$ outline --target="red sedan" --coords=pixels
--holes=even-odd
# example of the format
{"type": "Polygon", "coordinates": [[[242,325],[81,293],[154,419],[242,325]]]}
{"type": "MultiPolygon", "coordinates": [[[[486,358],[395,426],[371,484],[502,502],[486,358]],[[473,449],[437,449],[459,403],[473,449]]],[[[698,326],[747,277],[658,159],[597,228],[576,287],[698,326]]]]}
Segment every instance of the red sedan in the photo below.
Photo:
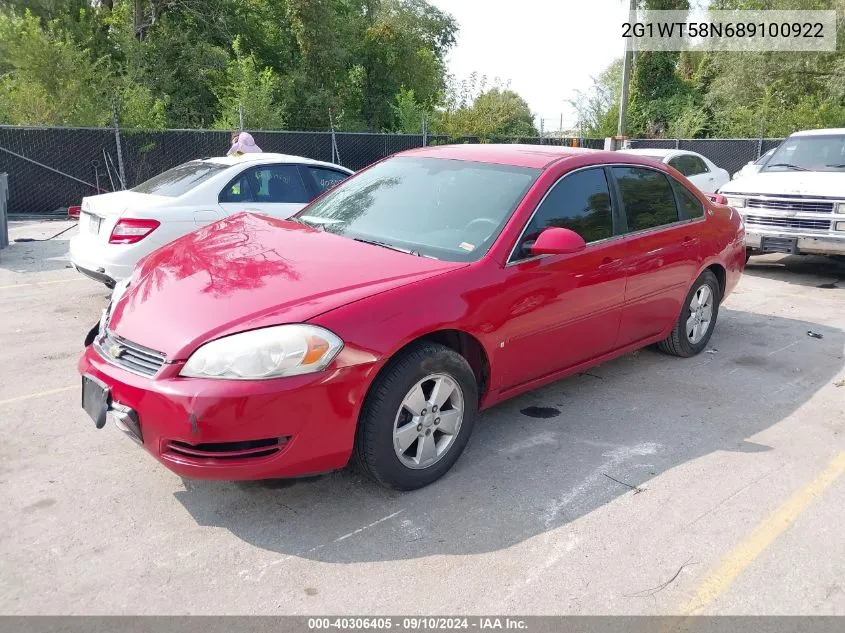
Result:
{"type": "Polygon", "coordinates": [[[128,282],[118,286],[80,361],[84,408],[101,428],[109,418],[169,468],[184,477],[233,480],[299,476],[343,468],[352,456],[379,482],[405,491],[427,485],[449,471],[465,448],[479,410],[649,344],[684,358],[703,351],[714,329],[721,301],[736,286],[745,262],[742,221],[732,208],[711,202],[674,169],[646,158],[618,153],[541,146],[465,145],[416,149],[381,161],[332,189],[287,221],[242,213],[183,237],[144,258],[128,282]]]}

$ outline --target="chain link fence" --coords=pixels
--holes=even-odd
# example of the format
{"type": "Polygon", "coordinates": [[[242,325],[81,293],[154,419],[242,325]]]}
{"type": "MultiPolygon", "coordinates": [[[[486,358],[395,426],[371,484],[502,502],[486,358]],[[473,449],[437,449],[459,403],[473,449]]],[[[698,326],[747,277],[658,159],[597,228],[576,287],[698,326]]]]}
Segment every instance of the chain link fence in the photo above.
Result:
{"type": "MultiPolygon", "coordinates": [[[[199,130],[133,131],[111,128],[36,128],[0,126],[0,173],[8,172],[8,213],[15,215],[40,215],[65,214],[67,206],[78,205],[83,197],[132,187],[163,171],[192,159],[224,155],[230,147],[230,131],[199,130]]],[[[339,164],[354,170],[359,170],[386,156],[411,148],[452,143],[517,143],[604,148],[604,139],[549,138],[503,138],[453,137],[434,135],[327,132],[258,131],[251,134],[263,151],[290,154],[339,164]]],[[[777,140],[744,139],[717,140],[631,140],[633,148],[653,147],[686,149],[702,153],[731,174],[781,141],[777,140]]]]}
{"type": "Polygon", "coordinates": [[[755,160],[770,149],[777,147],[785,139],[631,139],[630,143],[631,149],[643,149],[647,148],[662,149],[676,149],[696,152],[708,158],[719,167],[725,169],[732,175],[738,171],[749,162],[755,160]]]}

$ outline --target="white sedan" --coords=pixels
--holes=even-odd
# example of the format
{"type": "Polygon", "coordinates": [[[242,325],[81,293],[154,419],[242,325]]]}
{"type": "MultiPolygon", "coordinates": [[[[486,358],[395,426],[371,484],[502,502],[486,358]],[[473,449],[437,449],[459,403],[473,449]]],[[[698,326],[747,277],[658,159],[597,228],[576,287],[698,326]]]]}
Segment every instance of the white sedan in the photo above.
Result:
{"type": "Polygon", "coordinates": [[[260,213],[283,219],[292,215],[324,191],[350,176],[353,171],[337,165],[284,154],[256,153],[237,156],[209,158],[187,162],[164,172],[132,189],[88,197],[82,200],[78,233],[70,241],[71,262],[76,270],[111,287],[117,282],[130,276],[136,263],[147,254],[193,230],[241,211],[260,213]]]}
{"type": "Polygon", "coordinates": [[[672,149],[648,149],[626,149],[621,151],[642,156],[651,157],[676,169],[695,185],[702,193],[714,193],[723,185],[730,181],[730,175],[728,171],[718,167],[707,158],[697,153],[689,151],[672,149]]]}

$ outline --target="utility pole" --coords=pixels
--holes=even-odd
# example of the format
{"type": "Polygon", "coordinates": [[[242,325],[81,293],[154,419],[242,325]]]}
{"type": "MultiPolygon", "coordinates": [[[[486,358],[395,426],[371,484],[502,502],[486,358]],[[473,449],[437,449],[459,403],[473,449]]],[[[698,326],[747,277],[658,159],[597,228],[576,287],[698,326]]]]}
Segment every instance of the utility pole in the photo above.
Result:
{"type": "Polygon", "coordinates": [[[239,110],[239,131],[242,132],[244,131],[244,109],[242,104],[239,104],[238,108],[239,110]]]}
{"type": "MultiPolygon", "coordinates": [[[[618,123],[617,136],[624,137],[627,133],[627,114],[629,91],[629,86],[633,54],[633,38],[625,38],[625,49],[623,61],[623,71],[619,114],[618,123]]],[[[632,0],[627,0],[628,8],[629,22],[635,22],[635,17],[633,14],[632,0]]]]}

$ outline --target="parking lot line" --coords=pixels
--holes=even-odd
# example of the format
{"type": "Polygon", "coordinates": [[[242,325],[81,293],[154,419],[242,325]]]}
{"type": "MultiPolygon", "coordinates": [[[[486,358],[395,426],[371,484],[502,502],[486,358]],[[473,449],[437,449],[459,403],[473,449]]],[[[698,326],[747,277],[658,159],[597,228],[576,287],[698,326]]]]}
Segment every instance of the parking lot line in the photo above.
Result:
{"type": "Polygon", "coordinates": [[[54,280],[37,282],[5,285],[0,287],[0,290],[4,290],[18,288],[22,288],[45,285],[49,285],[63,283],[67,283],[79,281],[82,281],[86,278],[80,277],[73,277],[73,278],[54,280]]]}
{"type": "Polygon", "coordinates": [[[0,405],[3,405],[26,400],[39,397],[51,395],[76,389],[80,389],[78,385],[71,386],[38,392],[21,396],[19,396],[3,400],[0,400],[0,405]]]}
{"type": "Polygon", "coordinates": [[[840,452],[830,462],[825,470],[815,479],[803,488],[797,491],[782,505],[734,548],[704,580],[699,586],[694,597],[680,610],[682,616],[701,614],[705,608],[717,599],[750,564],[790,526],[812,502],[816,500],[845,470],[845,452],[840,452]]]}

